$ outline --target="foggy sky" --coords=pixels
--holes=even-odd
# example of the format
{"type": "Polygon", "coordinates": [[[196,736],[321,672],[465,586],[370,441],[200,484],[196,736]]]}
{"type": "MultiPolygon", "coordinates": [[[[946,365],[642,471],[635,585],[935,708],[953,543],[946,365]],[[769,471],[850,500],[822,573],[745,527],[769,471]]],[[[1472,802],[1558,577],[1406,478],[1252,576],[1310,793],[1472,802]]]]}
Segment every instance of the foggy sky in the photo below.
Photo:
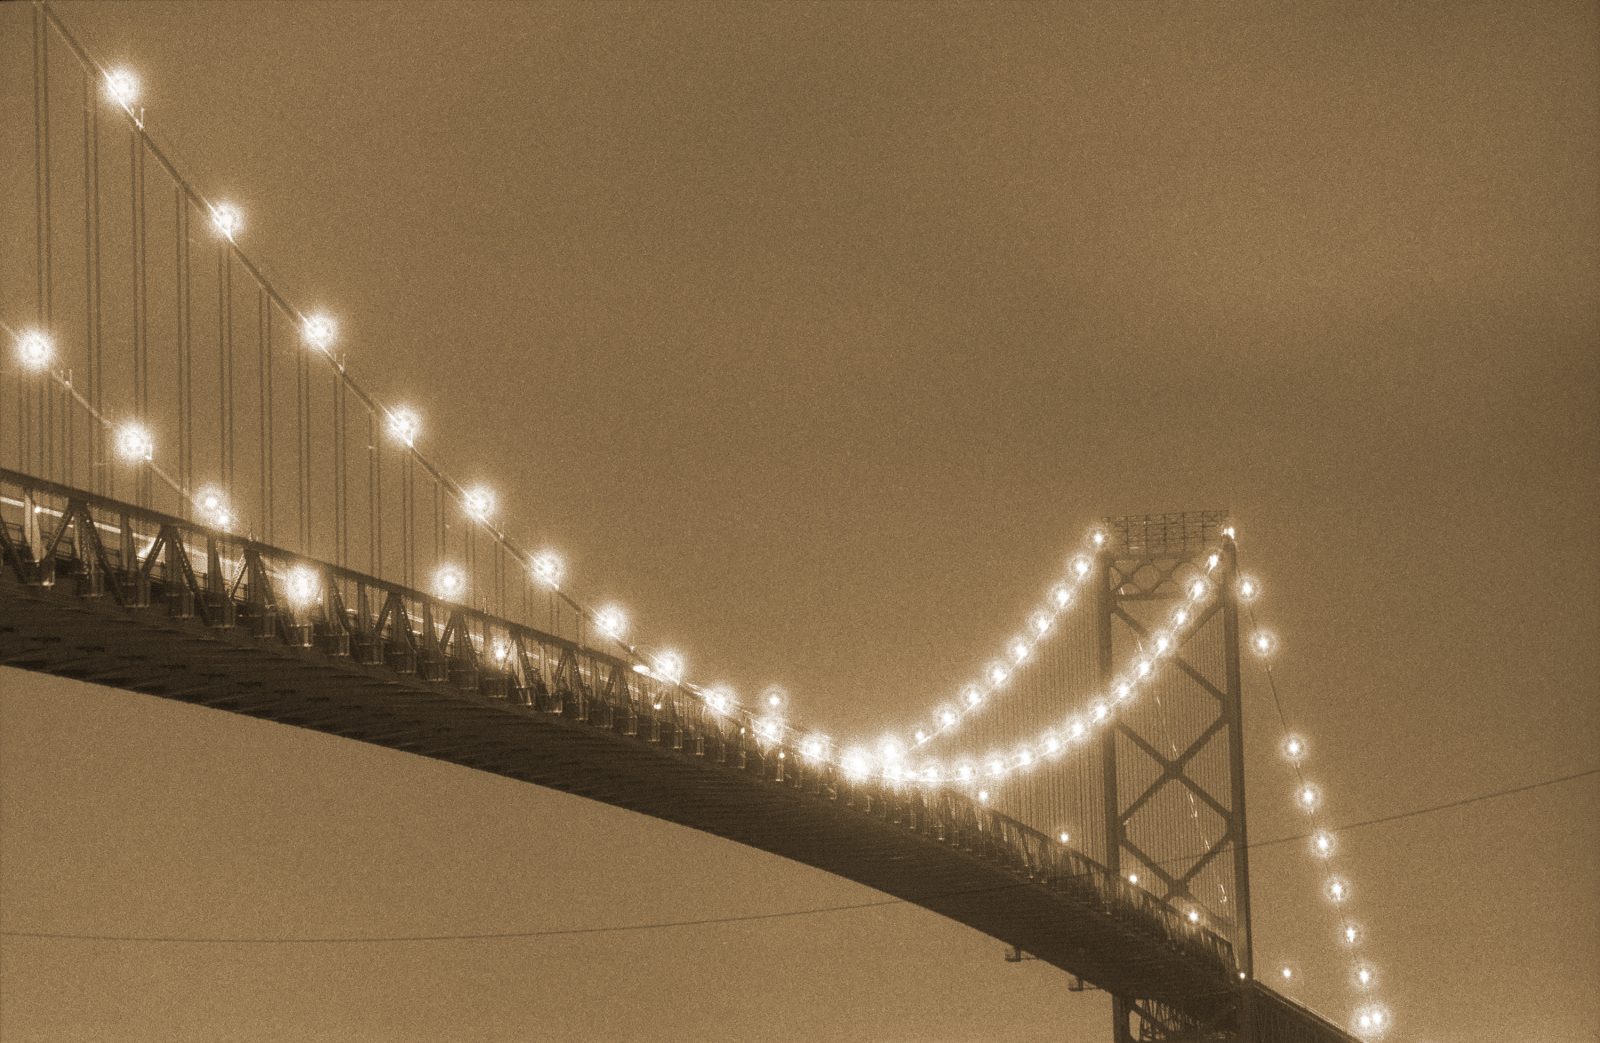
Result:
{"type": "MultiPolygon", "coordinates": [[[[338,313],[353,368],[388,397],[415,404],[448,467],[497,488],[513,533],[563,550],[581,592],[625,605],[642,630],[688,652],[695,676],[789,687],[801,718],[874,735],[956,689],[1011,633],[1087,525],[1105,513],[1229,507],[1283,647],[1278,674],[1337,824],[1592,767],[1598,756],[1600,261],[1600,18],[1593,3],[1503,4],[409,6],[62,3],[57,9],[100,55],[140,70],[150,126],[207,191],[246,209],[248,249],[294,297],[338,313]]],[[[871,900],[868,889],[673,826],[449,765],[163,701],[0,669],[0,918],[8,929],[168,935],[437,933],[602,926],[798,909],[871,900]]],[[[524,941],[332,947],[193,947],[3,939],[0,1036],[12,1040],[1108,1039],[1108,1003],[1043,965],[1003,963],[999,943],[907,906],[745,924],[524,941]]],[[[1403,1039],[1471,1043],[1600,1039],[1600,836],[1594,779],[1345,835],[1341,849],[1403,1039]]],[[[1310,860],[1288,844],[1252,855],[1258,966],[1301,968],[1294,995],[1342,1021],[1351,996],[1310,860]]],[[[1255,674],[1246,718],[1252,836],[1267,839],[1301,829],[1255,674]]],[[[28,7],[0,8],[5,59],[26,54],[28,7]]]]}

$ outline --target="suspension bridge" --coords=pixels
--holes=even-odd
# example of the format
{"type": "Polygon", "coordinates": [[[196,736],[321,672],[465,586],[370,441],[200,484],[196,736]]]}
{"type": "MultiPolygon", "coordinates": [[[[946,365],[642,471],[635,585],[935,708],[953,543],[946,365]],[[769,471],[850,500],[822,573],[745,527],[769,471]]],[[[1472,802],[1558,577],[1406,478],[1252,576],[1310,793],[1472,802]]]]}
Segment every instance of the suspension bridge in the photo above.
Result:
{"type": "MultiPolygon", "coordinates": [[[[1382,1035],[1387,1015],[1363,1004],[1343,1029],[1258,981],[1252,956],[1241,671],[1252,582],[1240,574],[1233,525],[1221,510],[1111,518],[1093,530],[1004,654],[892,741],[848,742],[810,725],[776,693],[749,700],[690,679],[683,656],[635,637],[622,611],[581,599],[555,554],[521,546],[496,517],[492,492],[459,483],[426,444],[421,418],[363,381],[332,317],[300,310],[245,251],[246,214],[198,186],[150,131],[133,74],[100,64],[47,4],[5,42],[5,257],[0,314],[12,342],[0,387],[0,664],[197,704],[427,756],[601,801],[736,841],[860,882],[965,924],[1112,995],[1115,1040],[1341,1041],[1382,1035]]],[[[1271,637],[1255,631],[1249,651],[1270,652],[1271,637]]],[[[1308,784],[1296,796],[1313,812],[1318,796],[1308,784]]]]}

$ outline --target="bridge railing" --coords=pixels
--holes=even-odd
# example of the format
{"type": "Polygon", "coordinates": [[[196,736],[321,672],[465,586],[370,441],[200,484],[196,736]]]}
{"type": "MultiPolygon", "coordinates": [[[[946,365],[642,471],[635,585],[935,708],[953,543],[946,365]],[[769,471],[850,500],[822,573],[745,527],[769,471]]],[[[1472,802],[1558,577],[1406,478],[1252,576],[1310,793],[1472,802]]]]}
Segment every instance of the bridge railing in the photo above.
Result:
{"type": "Polygon", "coordinates": [[[833,760],[812,756],[786,732],[764,734],[762,722],[743,708],[714,709],[697,691],[658,676],[648,666],[454,602],[190,521],[0,468],[0,566],[28,585],[67,588],[80,597],[108,599],[129,609],[154,609],[219,630],[242,631],[256,639],[437,685],[443,690],[491,699],[603,728],[793,787],[971,853],[1015,873],[1018,887],[1042,886],[1066,900],[1120,922],[1215,970],[1219,981],[1232,981],[1238,967],[1229,941],[1084,854],[986,806],[959,789],[922,787],[880,778],[852,778],[833,760]]]}

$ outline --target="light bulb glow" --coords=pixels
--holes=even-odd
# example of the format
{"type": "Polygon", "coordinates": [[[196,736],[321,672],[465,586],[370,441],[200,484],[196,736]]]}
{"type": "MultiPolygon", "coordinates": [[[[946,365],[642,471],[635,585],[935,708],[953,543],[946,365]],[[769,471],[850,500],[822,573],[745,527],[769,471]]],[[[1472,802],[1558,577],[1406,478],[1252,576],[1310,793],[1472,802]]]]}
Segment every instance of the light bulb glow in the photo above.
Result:
{"type": "Polygon", "coordinates": [[[809,736],[801,744],[801,753],[807,760],[816,761],[822,757],[827,747],[827,741],[822,736],[809,736]]]}
{"type": "Polygon", "coordinates": [[[1252,578],[1247,576],[1240,578],[1237,589],[1240,600],[1247,602],[1254,601],[1260,592],[1259,584],[1252,578]]]}
{"type": "Polygon", "coordinates": [[[284,585],[286,598],[294,608],[303,608],[314,602],[318,595],[320,584],[317,574],[312,568],[303,565],[291,568],[286,576],[284,585]]]}
{"type": "Polygon", "coordinates": [[[1052,593],[1052,599],[1055,605],[1059,609],[1063,609],[1070,604],[1073,596],[1070,588],[1064,585],[1055,587],[1052,593]]]}
{"type": "Polygon", "coordinates": [[[870,758],[865,751],[858,749],[852,749],[845,752],[841,760],[840,766],[847,777],[856,780],[864,778],[870,770],[871,764],[870,758]]]}
{"type": "Polygon", "coordinates": [[[315,314],[305,318],[302,327],[302,337],[308,345],[326,352],[334,342],[336,335],[336,325],[331,317],[323,314],[315,314]]]}
{"type": "Polygon", "coordinates": [[[1118,701],[1124,701],[1130,698],[1133,690],[1132,685],[1125,681],[1122,681],[1117,683],[1114,689],[1114,694],[1118,701]]]}
{"type": "Polygon", "coordinates": [[[1360,928],[1352,924],[1347,924],[1342,931],[1342,938],[1347,946],[1353,946],[1359,942],[1361,938],[1361,933],[1360,928]]]}
{"type": "Polygon", "coordinates": [[[122,460],[132,463],[143,463],[151,461],[153,457],[153,440],[148,430],[139,424],[130,422],[118,428],[115,438],[115,446],[117,454],[122,460]]]}
{"type": "Polygon", "coordinates": [[[450,600],[458,599],[465,593],[467,586],[466,574],[460,567],[453,565],[444,565],[437,570],[434,577],[434,589],[437,596],[443,599],[450,600]]]}
{"type": "Polygon", "coordinates": [[[54,350],[50,338],[39,330],[29,330],[22,333],[16,340],[16,352],[20,361],[25,368],[36,371],[45,369],[53,359],[54,350]]]}
{"type": "Polygon", "coordinates": [[[1313,786],[1308,784],[1301,787],[1296,794],[1296,802],[1303,810],[1308,812],[1316,810],[1321,802],[1320,792],[1313,786]]]}
{"type": "Polygon", "coordinates": [[[707,706],[714,712],[718,714],[726,714],[731,711],[735,704],[733,693],[725,687],[718,686],[710,689],[704,694],[704,700],[707,706]]]}
{"type": "Polygon", "coordinates": [[[1091,541],[1095,547],[1101,547],[1105,545],[1107,538],[1106,534],[1103,530],[1098,529],[1091,531],[1091,541]]]}
{"type": "Polygon", "coordinates": [[[1199,924],[1201,918],[1201,914],[1197,908],[1190,908],[1186,914],[1186,918],[1190,924],[1199,924]]]}
{"type": "Polygon", "coordinates": [[[991,665],[988,670],[988,677],[992,685],[997,687],[1004,684],[1008,676],[1007,668],[1002,664],[997,662],[991,665]]]}
{"type": "Polygon", "coordinates": [[[604,635],[613,639],[620,639],[626,629],[626,617],[620,609],[614,606],[607,606],[596,613],[594,620],[596,628],[604,635]]]}
{"type": "Polygon", "coordinates": [[[1019,639],[1014,641],[1010,647],[1010,654],[1015,661],[1020,663],[1028,657],[1030,649],[1025,641],[1019,639]]]}
{"type": "Polygon", "coordinates": [[[495,663],[502,665],[509,659],[511,652],[511,647],[509,643],[502,639],[496,639],[492,644],[491,651],[491,655],[495,663]]]}
{"type": "Polygon", "coordinates": [[[105,77],[105,85],[108,96],[114,101],[125,108],[130,108],[137,102],[139,91],[139,80],[130,70],[119,68],[108,72],[105,77]]]}
{"type": "Polygon", "coordinates": [[[1251,637],[1251,646],[1257,655],[1263,657],[1269,656],[1276,650],[1277,642],[1274,636],[1264,631],[1260,631],[1251,637]]]}
{"type": "Polygon", "coordinates": [[[462,495],[462,503],[464,511],[473,519],[480,522],[486,521],[494,511],[494,497],[492,491],[481,485],[464,491],[462,495]]]}
{"type": "Polygon", "coordinates": [[[681,681],[684,675],[684,659],[678,652],[668,651],[662,653],[655,658],[655,668],[658,675],[662,680],[675,684],[681,681]]]}
{"type": "Polygon", "coordinates": [[[1209,591],[1209,584],[1203,579],[1197,578],[1190,583],[1189,590],[1189,596],[1192,601],[1199,601],[1206,597],[1209,591]]]}
{"type": "Polygon", "coordinates": [[[399,408],[390,412],[388,416],[388,428],[390,435],[407,447],[413,446],[416,438],[420,431],[420,420],[414,412],[406,408],[399,408]]]}
{"type": "Polygon", "coordinates": [[[1283,747],[1284,756],[1293,763],[1298,763],[1304,758],[1306,751],[1306,743],[1302,738],[1296,735],[1291,735],[1284,740],[1283,747]]]}
{"type": "Polygon", "coordinates": [[[1341,878],[1334,878],[1328,882],[1326,889],[1327,896],[1335,903],[1341,903],[1348,898],[1350,891],[1349,885],[1341,878]]]}
{"type": "Polygon", "coordinates": [[[1074,558],[1071,564],[1072,571],[1074,575],[1080,578],[1086,577],[1092,566],[1090,559],[1086,556],[1080,555],[1074,558]]]}
{"type": "Polygon", "coordinates": [[[1363,988],[1370,987],[1373,983],[1375,979],[1375,975],[1372,969],[1368,966],[1363,965],[1357,969],[1355,975],[1357,984],[1363,988]]]}
{"type": "Polygon", "coordinates": [[[1103,722],[1109,714],[1109,709],[1105,703],[1101,702],[1095,702],[1090,709],[1090,718],[1096,723],[1103,722]]]}
{"type": "Polygon", "coordinates": [[[1058,833],[1058,842],[1063,845],[1069,844],[1071,839],[1070,834],[1064,830],[1058,833]]]}
{"type": "Polygon", "coordinates": [[[1051,626],[1051,622],[1050,617],[1042,613],[1034,615],[1031,621],[1031,625],[1035,633],[1041,635],[1047,632],[1051,626]]]}
{"type": "Polygon", "coordinates": [[[1081,720],[1074,719],[1068,726],[1068,733],[1070,738],[1074,740],[1082,739],[1086,733],[1086,724],[1081,720]]]}
{"type": "Polygon", "coordinates": [[[982,803],[987,803],[990,799],[990,792],[986,789],[980,789],[978,792],[978,800],[982,803]]]}
{"type": "Polygon", "coordinates": [[[943,709],[939,713],[939,719],[941,726],[947,728],[952,727],[957,723],[958,717],[957,712],[948,707],[943,709]]]}
{"type": "Polygon", "coordinates": [[[1321,858],[1330,858],[1334,852],[1335,844],[1332,834],[1326,831],[1320,831],[1312,837],[1312,849],[1314,854],[1321,858]]]}
{"type": "Polygon", "coordinates": [[[563,564],[559,556],[552,552],[545,551],[536,556],[533,560],[531,567],[532,574],[538,580],[553,589],[558,589],[563,575],[563,564]]]}
{"type": "Polygon", "coordinates": [[[1206,567],[1208,571],[1214,570],[1220,562],[1220,556],[1216,553],[1211,553],[1206,560],[1206,567]]]}
{"type": "Polygon", "coordinates": [[[970,707],[977,707],[983,700],[983,696],[982,691],[975,686],[968,686],[963,693],[963,701],[970,707]]]}
{"type": "Polygon", "coordinates": [[[214,228],[231,242],[242,228],[243,224],[242,212],[235,206],[230,203],[222,202],[211,207],[211,217],[214,228]]]}
{"type": "Polygon", "coordinates": [[[1189,617],[1188,609],[1180,608],[1174,612],[1173,621],[1175,627],[1182,627],[1187,624],[1189,617]]]}

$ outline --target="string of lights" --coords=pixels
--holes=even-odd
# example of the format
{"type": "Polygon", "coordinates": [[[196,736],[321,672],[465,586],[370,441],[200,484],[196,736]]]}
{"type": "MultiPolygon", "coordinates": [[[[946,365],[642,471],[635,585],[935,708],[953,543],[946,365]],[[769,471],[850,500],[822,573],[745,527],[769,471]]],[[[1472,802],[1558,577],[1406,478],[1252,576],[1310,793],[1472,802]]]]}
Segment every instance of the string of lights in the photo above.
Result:
{"type": "MultiPolygon", "coordinates": [[[[931,712],[932,722],[915,728],[913,735],[913,746],[921,747],[958,729],[964,721],[990,704],[993,699],[1004,692],[1011,673],[1032,657],[1038,647],[1057,631],[1063,616],[1081,600],[1078,594],[1092,572],[1091,553],[1105,544],[1107,537],[1103,530],[1096,528],[1087,537],[1085,551],[1069,558],[1066,576],[1051,586],[1045,604],[1031,614],[1023,631],[1007,643],[1005,656],[991,661],[978,681],[964,686],[954,702],[938,706],[931,712]]],[[[897,739],[890,737],[881,745],[903,750],[897,739]]]]}
{"type": "MultiPolygon", "coordinates": [[[[1388,1033],[1394,1021],[1389,1009],[1377,998],[1378,972],[1367,958],[1368,932],[1352,917],[1352,884],[1336,870],[1337,845],[1334,831],[1324,826],[1322,816],[1325,801],[1323,791],[1308,779],[1304,766],[1310,750],[1307,740],[1291,728],[1272,666],[1272,658],[1279,648],[1278,636],[1258,622],[1254,606],[1261,594],[1261,584],[1249,577],[1240,577],[1237,590],[1238,598],[1245,607],[1251,628],[1250,647],[1260,660],[1281,728],[1281,750],[1296,780],[1294,802],[1310,821],[1309,849],[1322,866],[1324,896],[1335,910],[1340,942],[1350,958],[1351,983],[1357,998],[1352,1027],[1363,1039],[1378,1040],[1388,1033]]],[[[1294,980],[1294,966],[1285,963],[1277,974],[1286,985],[1294,980]]]]}
{"type": "MultiPolygon", "coordinates": [[[[979,786],[975,795],[980,802],[987,803],[992,795],[988,785],[998,785],[1015,773],[1030,771],[1076,748],[1086,747],[1099,729],[1113,720],[1118,709],[1133,703],[1142,688],[1157,680],[1161,665],[1177,651],[1189,634],[1203,624],[1214,609],[1214,583],[1199,575],[1186,588],[1187,600],[1168,619],[1169,628],[1151,635],[1149,644],[1121,669],[1105,694],[1091,697],[1082,708],[1050,726],[1008,753],[957,754],[955,766],[947,772],[938,761],[928,761],[913,767],[906,763],[903,748],[887,744],[878,754],[885,779],[935,784],[952,781],[979,786]]],[[[870,753],[857,747],[846,752],[844,766],[848,772],[864,775],[870,770],[870,753]]],[[[1221,554],[1214,548],[1202,553],[1202,571],[1209,576],[1221,563],[1221,554]]],[[[1005,685],[1011,672],[1003,667],[989,674],[991,694],[1005,685]]],[[[1075,561],[1073,571],[1086,576],[1093,568],[1085,559],[1081,568],[1075,561]]]]}

